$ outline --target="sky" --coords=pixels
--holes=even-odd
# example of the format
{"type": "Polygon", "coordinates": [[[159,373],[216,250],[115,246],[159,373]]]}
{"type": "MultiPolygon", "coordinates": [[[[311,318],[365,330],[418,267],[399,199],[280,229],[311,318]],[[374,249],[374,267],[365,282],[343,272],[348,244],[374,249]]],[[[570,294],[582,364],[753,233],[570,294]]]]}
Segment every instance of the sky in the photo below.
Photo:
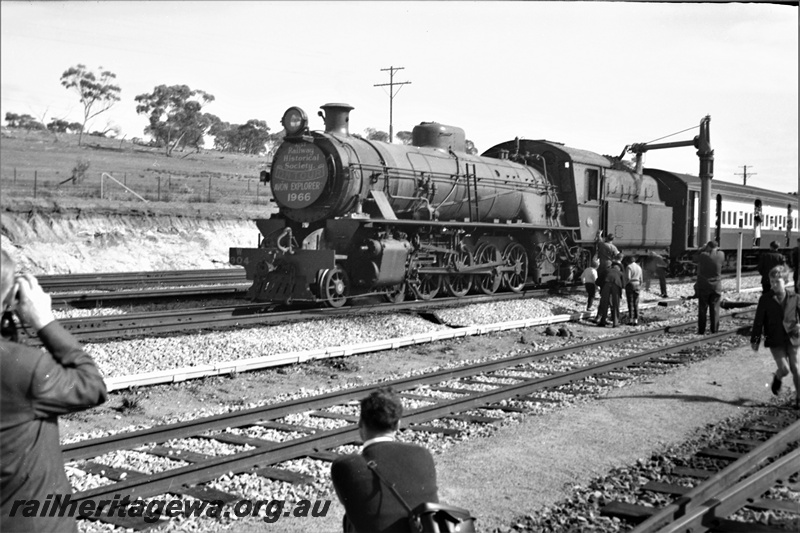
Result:
{"type": "MultiPolygon", "coordinates": [[[[117,124],[126,138],[145,137],[146,116],[136,114],[134,98],[161,85],[183,85],[212,94],[216,100],[203,109],[232,124],[263,119],[274,133],[281,130],[280,119],[287,107],[299,106],[307,112],[312,129],[323,129],[319,106],[340,101],[351,105],[350,132],[362,134],[367,127],[389,132],[390,87],[389,68],[396,68],[393,82],[411,82],[393,87],[393,131],[411,130],[419,122],[434,121],[463,128],[480,152],[512,138],[545,139],[601,154],[618,155],[631,143],[686,141],[698,134],[702,117],[709,115],[715,179],[740,183],[746,167],[749,185],[783,192],[798,191],[798,6],[758,3],[726,3],[427,1],[404,2],[140,1],[1,1],[0,6],[0,118],[9,112],[53,120],[83,121],[78,95],[60,85],[61,73],[78,64],[116,73],[122,101],[90,122],[90,131],[117,124]]],[[[698,175],[700,163],[693,147],[648,151],[645,166],[698,175]]]]}

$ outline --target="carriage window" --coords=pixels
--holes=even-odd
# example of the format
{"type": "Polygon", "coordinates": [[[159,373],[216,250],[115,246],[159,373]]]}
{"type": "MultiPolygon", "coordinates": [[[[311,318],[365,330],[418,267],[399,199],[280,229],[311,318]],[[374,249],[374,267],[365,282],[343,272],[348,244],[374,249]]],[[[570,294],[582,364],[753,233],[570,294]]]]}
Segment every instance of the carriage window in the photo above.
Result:
{"type": "Polygon", "coordinates": [[[585,169],[585,178],[587,189],[586,201],[598,200],[598,171],[595,169],[585,169]]]}

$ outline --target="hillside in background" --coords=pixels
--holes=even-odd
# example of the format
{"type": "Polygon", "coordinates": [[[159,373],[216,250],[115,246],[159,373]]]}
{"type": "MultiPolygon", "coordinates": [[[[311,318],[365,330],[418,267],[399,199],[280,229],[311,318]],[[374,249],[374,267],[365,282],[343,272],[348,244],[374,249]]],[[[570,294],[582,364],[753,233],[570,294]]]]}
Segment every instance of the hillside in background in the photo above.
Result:
{"type": "MultiPolygon", "coordinates": [[[[135,144],[129,141],[84,135],[82,147],[77,145],[78,135],[3,128],[0,140],[0,184],[3,207],[23,201],[50,202],[68,205],[89,201],[100,208],[111,202],[131,202],[149,210],[154,203],[172,203],[178,208],[192,206],[199,210],[209,210],[201,204],[215,204],[215,211],[226,211],[225,204],[256,207],[261,216],[272,208],[270,187],[259,183],[258,175],[268,164],[265,157],[208,150],[173,153],[170,158],[165,155],[164,150],[135,144]]],[[[232,213],[242,216],[241,209],[233,206],[232,213]]]]}

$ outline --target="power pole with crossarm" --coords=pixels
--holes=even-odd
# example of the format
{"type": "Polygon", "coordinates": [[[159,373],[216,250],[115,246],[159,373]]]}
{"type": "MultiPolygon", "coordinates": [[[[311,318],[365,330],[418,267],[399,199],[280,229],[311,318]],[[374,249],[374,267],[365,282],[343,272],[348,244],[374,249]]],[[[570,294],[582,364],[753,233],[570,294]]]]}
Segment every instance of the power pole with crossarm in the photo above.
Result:
{"type": "Polygon", "coordinates": [[[747,181],[748,175],[752,176],[758,174],[756,173],[752,173],[748,174],[747,170],[749,166],[745,165],[741,168],[743,168],[743,173],[735,173],[735,175],[738,175],[743,176],[743,185],[747,185],[747,181]]]}
{"type": "MultiPolygon", "coordinates": [[[[393,143],[393,99],[395,95],[394,85],[401,86],[412,82],[394,82],[393,79],[395,71],[404,69],[404,67],[390,67],[385,69],[381,69],[381,71],[388,71],[390,74],[390,82],[387,84],[376,84],[373,86],[389,86],[390,88],[389,94],[390,100],[390,108],[389,131],[389,142],[393,143]]],[[[399,93],[399,86],[398,91],[399,93]]]]}

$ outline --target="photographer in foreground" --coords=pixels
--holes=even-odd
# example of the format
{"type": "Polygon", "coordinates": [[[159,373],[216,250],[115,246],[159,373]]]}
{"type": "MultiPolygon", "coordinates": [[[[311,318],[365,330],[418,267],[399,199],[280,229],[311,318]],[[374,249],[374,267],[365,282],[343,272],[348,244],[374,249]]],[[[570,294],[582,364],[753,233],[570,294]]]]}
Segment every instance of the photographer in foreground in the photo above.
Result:
{"type": "Polygon", "coordinates": [[[13,319],[9,315],[13,311],[31,333],[37,334],[46,351],[18,343],[8,331],[0,341],[0,531],[27,532],[77,532],[75,519],[67,516],[38,516],[45,513],[23,513],[24,506],[15,502],[36,500],[41,508],[48,496],[54,499],[60,494],[62,498],[73,492],[66,476],[59,442],[58,415],[84,410],[99,405],[106,400],[107,393],[104,381],[92,358],[82,349],[76,339],[56,321],[51,309],[51,298],[43,290],[33,275],[16,276],[15,263],[5,250],[0,250],[0,296],[4,324],[13,319]]]}

